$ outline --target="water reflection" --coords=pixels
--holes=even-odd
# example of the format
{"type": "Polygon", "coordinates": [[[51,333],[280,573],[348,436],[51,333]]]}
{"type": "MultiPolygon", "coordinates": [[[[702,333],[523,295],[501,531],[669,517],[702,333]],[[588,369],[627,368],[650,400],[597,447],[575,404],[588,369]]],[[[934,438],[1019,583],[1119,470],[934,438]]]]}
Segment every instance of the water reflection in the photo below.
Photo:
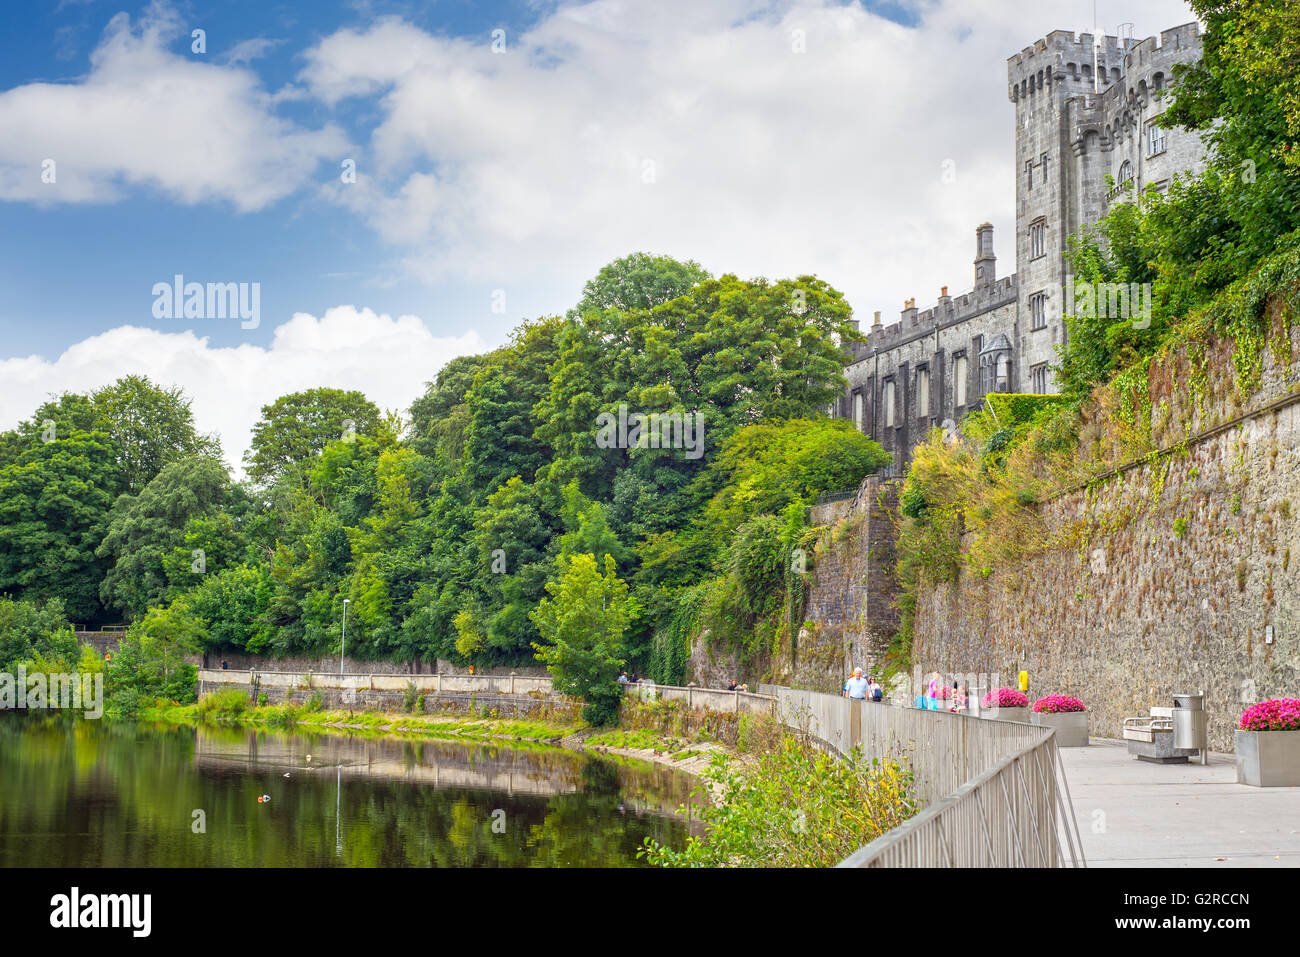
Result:
{"type": "Polygon", "coordinates": [[[635,866],[635,852],[647,835],[679,847],[687,834],[686,820],[672,811],[689,800],[692,780],[667,768],[600,758],[550,748],[327,735],[281,735],[246,731],[8,715],[0,717],[0,866],[635,866]]]}

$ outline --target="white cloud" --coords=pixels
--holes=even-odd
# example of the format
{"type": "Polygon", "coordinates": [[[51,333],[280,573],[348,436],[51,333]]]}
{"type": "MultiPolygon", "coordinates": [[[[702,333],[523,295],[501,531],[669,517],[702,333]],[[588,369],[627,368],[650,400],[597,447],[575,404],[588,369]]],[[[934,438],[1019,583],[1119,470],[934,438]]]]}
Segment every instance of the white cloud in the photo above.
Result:
{"type": "Polygon", "coordinates": [[[415,315],[392,317],[341,304],[318,318],[300,312],[275,329],[270,348],[248,344],[218,348],[192,330],[171,333],[125,325],[77,343],[52,362],[38,356],[0,360],[0,428],[9,428],[28,417],[45,397],[65,391],[87,392],[127,374],[145,374],[160,385],[180,385],[191,396],[198,429],[219,434],[228,460],[238,469],[262,406],[285,394],[319,386],[361,390],[382,409],[405,410],[447,361],[456,356],[484,351],[485,345],[475,330],[456,337],[435,337],[415,315]]]}
{"type": "Polygon", "coordinates": [[[347,138],[332,124],[315,131],[302,128],[272,113],[272,98],[260,89],[257,75],[239,64],[257,51],[244,43],[228,65],[219,65],[202,56],[184,56],[169,52],[166,45],[184,32],[168,6],[154,4],[134,27],[124,12],[113,17],[92,56],[90,73],[76,83],[30,83],[0,93],[0,199],[42,202],[108,202],[120,198],[126,185],[153,187],[186,204],[225,199],[241,211],[258,210],[303,186],[321,160],[346,154],[347,138]],[[54,160],[55,182],[42,181],[43,163],[54,160]]]}
{"type": "MultiPolygon", "coordinates": [[[[431,281],[504,281],[508,288],[568,290],[550,309],[570,306],[584,280],[609,259],[640,249],[697,259],[712,269],[773,276],[814,272],[843,289],[862,314],[879,307],[888,318],[908,295],[930,303],[944,283],[959,291],[970,287],[975,225],[989,219],[996,225],[1003,275],[1014,270],[1013,109],[1006,96],[1006,58],[1053,29],[1087,30],[1075,3],[1023,5],[1022,0],[937,0],[915,3],[921,25],[905,28],[851,4],[806,0],[793,3],[597,0],[560,6],[523,34],[507,32],[507,53],[493,54],[489,35],[476,40],[436,36],[393,17],[334,33],[309,50],[298,82],[331,106],[349,98],[377,98],[380,118],[358,163],[358,182],[325,186],[326,194],[355,211],[399,251],[409,271],[431,281]],[[943,163],[955,163],[956,181],[944,183],[943,163]]],[[[1154,0],[1138,10],[1105,3],[1100,14],[1134,16],[1139,36],[1194,19],[1183,0],[1154,0]]]]}

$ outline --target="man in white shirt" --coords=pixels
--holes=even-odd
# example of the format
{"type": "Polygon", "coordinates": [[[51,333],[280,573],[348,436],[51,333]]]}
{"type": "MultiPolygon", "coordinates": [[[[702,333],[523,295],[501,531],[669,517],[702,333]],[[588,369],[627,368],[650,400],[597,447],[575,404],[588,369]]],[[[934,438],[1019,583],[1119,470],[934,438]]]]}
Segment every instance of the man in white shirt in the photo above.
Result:
{"type": "Polygon", "coordinates": [[[853,699],[864,700],[867,696],[868,682],[862,676],[862,672],[861,668],[855,668],[852,675],[844,685],[844,695],[849,698],[853,699]]]}

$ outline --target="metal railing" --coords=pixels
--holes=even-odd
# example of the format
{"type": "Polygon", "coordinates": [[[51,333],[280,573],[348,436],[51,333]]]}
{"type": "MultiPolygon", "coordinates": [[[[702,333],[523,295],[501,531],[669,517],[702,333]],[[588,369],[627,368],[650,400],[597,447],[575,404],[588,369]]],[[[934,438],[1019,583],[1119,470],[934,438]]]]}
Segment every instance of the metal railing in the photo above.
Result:
{"type": "Polygon", "coordinates": [[[858,867],[883,866],[1081,866],[1085,864],[1067,784],[1057,756],[1054,730],[1027,724],[851,700],[833,695],[777,688],[778,718],[834,752],[844,755],[857,746],[867,756],[904,758],[912,771],[915,796],[925,807],[918,815],[852,854],[839,866],[858,867]]]}

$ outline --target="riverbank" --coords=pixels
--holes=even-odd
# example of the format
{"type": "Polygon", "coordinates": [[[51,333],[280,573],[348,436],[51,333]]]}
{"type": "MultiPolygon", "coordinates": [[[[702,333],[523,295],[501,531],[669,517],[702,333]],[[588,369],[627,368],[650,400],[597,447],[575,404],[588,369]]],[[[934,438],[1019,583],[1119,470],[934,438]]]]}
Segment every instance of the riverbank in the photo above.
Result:
{"type": "Polygon", "coordinates": [[[341,734],[365,733],[385,736],[486,741],[506,741],[527,745],[542,745],[647,761],[677,770],[697,778],[719,753],[733,759],[745,759],[735,749],[697,733],[692,739],[643,727],[598,729],[582,724],[537,720],[527,721],[486,717],[470,718],[451,715],[398,713],[366,711],[286,709],[280,706],[251,705],[238,711],[205,711],[201,703],[141,709],[140,719],[191,725],[206,723],[227,727],[242,727],[274,732],[310,731],[341,734]]]}

